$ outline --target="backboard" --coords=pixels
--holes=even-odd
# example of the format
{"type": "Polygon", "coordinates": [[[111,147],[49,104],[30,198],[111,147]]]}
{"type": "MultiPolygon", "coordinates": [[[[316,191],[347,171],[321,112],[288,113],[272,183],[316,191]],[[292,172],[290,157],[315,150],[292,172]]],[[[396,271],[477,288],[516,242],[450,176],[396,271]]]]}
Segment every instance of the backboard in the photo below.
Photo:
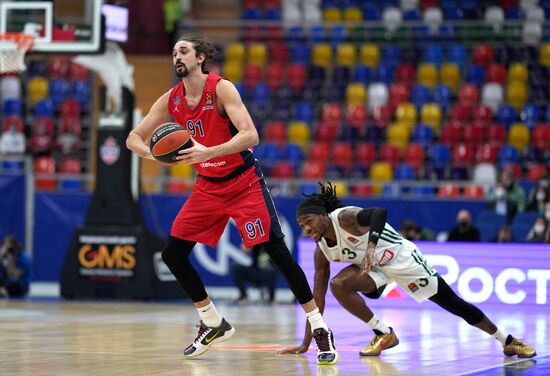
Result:
{"type": "Polygon", "coordinates": [[[31,53],[83,54],[90,53],[98,53],[103,50],[105,29],[102,13],[103,0],[52,0],[18,1],[0,0],[0,33],[9,32],[17,32],[35,35],[35,40],[31,53]]]}

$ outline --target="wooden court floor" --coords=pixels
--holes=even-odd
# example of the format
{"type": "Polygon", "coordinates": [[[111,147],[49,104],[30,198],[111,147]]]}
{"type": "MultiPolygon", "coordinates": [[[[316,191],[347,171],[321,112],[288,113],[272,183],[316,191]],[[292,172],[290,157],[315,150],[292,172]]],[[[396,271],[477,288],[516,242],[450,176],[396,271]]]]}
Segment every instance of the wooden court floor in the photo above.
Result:
{"type": "Polygon", "coordinates": [[[198,360],[182,360],[181,351],[195,337],[197,316],[192,305],[181,303],[80,302],[57,300],[0,301],[0,375],[193,375],[202,376],[259,375],[263,376],[278,375],[461,375],[465,374],[488,375],[549,375],[550,368],[540,369],[543,359],[550,359],[550,318],[543,314],[524,314],[515,308],[507,312],[485,311],[503,330],[524,338],[536,348],[539,354],[534,362],[507,358],[502,354],[500,345],[492,338],[440,310],[430,310],[427,304],[419,306],[418,310],[378,309],[377,314],[394,327],[401,342],[398,346],[383,353],[381,357],[360,358],[357,351],[369,342],[372,336],[370,329],[341,309],[329,306],[325,318],[334,331],[341,358],[336,366],[316,366],[313,347],[306,355],[278,355],[274,352],[279,348],[297,343],[303,334],[304,316],[294,305],[259,306],[234,306],[217,303],[218,308],[238,330],[230,342],[218,344],[198,360]]]}

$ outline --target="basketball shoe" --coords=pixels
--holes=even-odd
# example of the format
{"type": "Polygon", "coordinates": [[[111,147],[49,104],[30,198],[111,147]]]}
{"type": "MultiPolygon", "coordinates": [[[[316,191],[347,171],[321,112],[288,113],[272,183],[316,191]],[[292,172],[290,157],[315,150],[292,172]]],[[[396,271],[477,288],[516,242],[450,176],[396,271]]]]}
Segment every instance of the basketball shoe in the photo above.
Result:
{"type": "Polygon", "coordinates": [[[390,333],[385,334],[377,330],[375,330],[376,335],[371,341],[369,345],[361,350],[360,353],[361,356],[378,356],[384,350],[397,346],[400,343],[393,329],[390,326],[390,333]]]}
{"type": "Polygon", "coordinates": [[[516,355],[520,358],[529,358],[533,357],[537,355],[535,349],[528,344],[509,335],[508,335],[505,346],[503,347],[503,351],[506,356],[512,356],[516,355]]]}
{"type": "Polygon", "coordinates": [[[318,328],[313,331],[312,336],[316,343],[317,347],[317,364],[322,365],[329,365],[337,363],[339,355],[335,348],[333,333],[329,328],[328,332],[323,328],[318,328]]]}
{"type": "Polygon", "coordinates": [[[184,357],[189,358],[200,356],[208,350],[212,344],[228,340],[235,334],[235,329],[223,318],[221,324],[217,327],[207,327],[201,320],[197,327],[199,328],[198,333],[193,343],[188,346],[184,351],[184,357]]]}

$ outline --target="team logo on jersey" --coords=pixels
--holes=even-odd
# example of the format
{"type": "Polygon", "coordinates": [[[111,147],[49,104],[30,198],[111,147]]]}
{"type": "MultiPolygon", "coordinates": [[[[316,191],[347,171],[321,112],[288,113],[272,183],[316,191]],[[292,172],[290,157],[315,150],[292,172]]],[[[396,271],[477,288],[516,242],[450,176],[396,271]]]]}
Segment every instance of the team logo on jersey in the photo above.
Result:
{"type": "Polygon", "coordinates": [[[178,109],[180,102],[181,104],[181,100],[179,96],[175,96],[173,100],[173,103],[175,107],[174,108],[174,112],[179,112],[179,107],[178,109]]]}
{"type": "Polygon", "coordinates": [[[395,255],[393,251],[386,249],[382,254],[380,260],[377,265],[380,266],[386,264],[393,259],[394,255],[395,255]]]}
{"type": "Polygon", "coordinates": [[[349,236],[348,238],[347,236],[347,240],[354,244],[358,243],[359,241],[359,240],[353,237],[349,236]]]}
{"type": "Polygon", "coordinates": [[[415,292],[420,289],[419,288],[416,284],[417,283],[412,282],[407,285],[407,286],[410,290],[410,291],[414,293],[415,292]]]}
{"type": "Polygon", "coordinates": [[[117,142],[115,138],[110,136],[105,139],[103,143],[100,147],[100,155],[101,159],[104,163],[108,165],[112,165],[119,159],[120,153],[120,147],[117,142]]]}
{"type": "Polygon", "coordinates": [[[211,92],[207,92],[205,95],[205,105],[212,105],[213,103],[213,96],[211,92]]]}

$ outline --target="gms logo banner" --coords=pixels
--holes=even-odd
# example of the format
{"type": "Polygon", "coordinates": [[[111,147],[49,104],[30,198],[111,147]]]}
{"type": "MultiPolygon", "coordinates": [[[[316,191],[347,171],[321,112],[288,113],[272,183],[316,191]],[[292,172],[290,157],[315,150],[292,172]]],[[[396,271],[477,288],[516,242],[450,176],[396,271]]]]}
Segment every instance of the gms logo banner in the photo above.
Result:
{"type": "Polygon", "coordinates": [[[136,252],[137,236],[109,236],[87,235],[79,235],[78,266],[78,276],[90,278],[96,280],[115,281],[134,277],[136,265],[136,252]]]}

